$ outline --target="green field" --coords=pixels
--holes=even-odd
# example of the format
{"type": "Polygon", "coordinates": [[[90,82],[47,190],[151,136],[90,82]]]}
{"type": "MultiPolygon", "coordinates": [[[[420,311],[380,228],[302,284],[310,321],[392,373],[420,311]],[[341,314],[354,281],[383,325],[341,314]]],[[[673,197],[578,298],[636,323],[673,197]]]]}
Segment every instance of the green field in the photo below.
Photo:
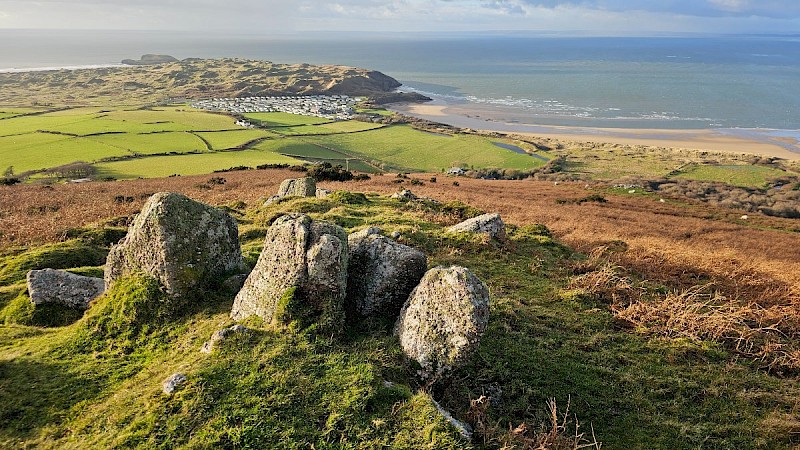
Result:
{"type": "Polygon", "coordinates": [[[88,139],[41,133],[33,133],[19,136],[0,137],[0,170],[4,170],[9,166],[13,167],[16,173],[21,173],[26,171],[50,168],[78,161],[90,162],[109,157],[125,156],[130,152],[98,142],[90,141],[88,139]]]}
{"type": "Polygon", "coordinates": [[[297,136],[302,135],[321,135],[359,132],[381,128],[385,125],[356,121],[342,121],[327,124],[315,125],[305,125],[290,127],[275,128],[275,132],[285,135],[293,135],[297,136]]]}
{"type": "Polygon", "coordinates": [[[244,129],[240,130],[225,131],[209,132],[198,132],[192,133],[203,139],[211,146],[211,150],[226,150],[236,148],[255,140],[262,138],[275,137],[275,134],[265,130],[253,129],[244,129]]]}
{"type": "Polygon", "coordinates": [[[0,119],[3,119],[17,116],[25,114],[33,113],[42,111],[42,109],[34,108],[5,107],[0,107],[0,119]]]}
{"type": "Polygon", "coordinates": [[[366,160],[380,160],[397,169],[412,171],[439,171],[461,163],[465,163],[475,167],[498,167],[516,169],[531,169],[544,163],[530,156],[515,153],[497,146],[491,143],[498,140],[478,136],[466,135],[445,136],[417,131],[406,125],[396,125],[366,132],[304,138],[307,142],[320,144],[366,160]]]}
{"type": "Polygon", "coordinates": [[[332,120],[318,117],[292,114],[279,112],[274,112],[272,113],[250,113],[244,114],[245,118],[258,122],[267,127],[285,127],[303,125],[311,125],[327,123],[331,123],[332,120]]]}
{"type": "Polygon", "coordinates": [[[167,132],[165,133],[139,134],[113,134],[94,136],[85,139],[137,154],[157,154],[170,152],[183,153],[202,151],[208,150],[204,142],[198,137],[189,133],[183,132],[167,132]]]}
{"type": "Polygon", "coordinates": [[[769,167],[750,165],[703,165],[693,164],[681,171],[676,177],[700,181],[721,181],[735,186],[752,187],[760,187],[766,184],[768,180],[787,175],[785,171],[769,167]]]}
{"type": "Polygon", "coordinates": [[[238,166],[254,167],[263,164],[299,164],[303,162],[277,153],[254,150],[245,150],[232,152],[218,152],[198,154],[147,157],[115,162],[95,164],[101,176],[109,176],[122,179],[127,178],[155,178],[173,175],[192,175],[210,173],[216,170],[222,170],[238,166]]]}

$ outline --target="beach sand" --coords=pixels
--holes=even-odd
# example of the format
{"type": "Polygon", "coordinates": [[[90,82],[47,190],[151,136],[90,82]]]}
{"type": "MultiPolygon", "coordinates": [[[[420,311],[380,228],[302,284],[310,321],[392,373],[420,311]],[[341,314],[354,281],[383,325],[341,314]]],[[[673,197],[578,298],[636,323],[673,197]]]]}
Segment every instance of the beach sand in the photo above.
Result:
{"type": "Polygon", "coordinates": [[[462,128],[518,134],[533,137],[548,138],[563,141],[604,143],[690,149],[703,151],[747,154],[781,158],[789,160],[800,160],[800,141],[790,137],[771,136],[743,130],[717,130],[711,129],[697,130],[612,128],[569,127],[506,122],[493,115],[490,110],[469,105],[448,105],[430,104],[393,104],[390,109],[405,114],[462,128]]]}

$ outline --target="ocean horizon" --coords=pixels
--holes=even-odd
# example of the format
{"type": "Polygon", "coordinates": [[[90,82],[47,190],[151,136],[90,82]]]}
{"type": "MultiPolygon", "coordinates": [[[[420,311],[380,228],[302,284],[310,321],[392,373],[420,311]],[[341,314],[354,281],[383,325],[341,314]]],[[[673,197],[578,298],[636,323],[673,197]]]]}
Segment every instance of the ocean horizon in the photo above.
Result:
{"type": "Polygon", "coordinates": [[[190,33],[85,31],[0,30],[0,39],[17,44],[0,48],[0,69],[7,71],[116,65],[124,58],[136,58],[145,53],[169,54],[178,58],[197,57],[207,58],[236,57],[286,63],[339,64],[378,70],[399,80],[405,89],[431,96],[437,103],[488,112],[493,121],[551,126],[650,129],[710,129],[767,132],[784,137],[800,137],[800,36],[620,37],[581,37],[509,35],[448,36],[407,38],[387,36],[375,38],[344,36],[321,40],[312,36],[302,39],[282,37],[274,38],[252,35],[199,35],[190,33]]]}

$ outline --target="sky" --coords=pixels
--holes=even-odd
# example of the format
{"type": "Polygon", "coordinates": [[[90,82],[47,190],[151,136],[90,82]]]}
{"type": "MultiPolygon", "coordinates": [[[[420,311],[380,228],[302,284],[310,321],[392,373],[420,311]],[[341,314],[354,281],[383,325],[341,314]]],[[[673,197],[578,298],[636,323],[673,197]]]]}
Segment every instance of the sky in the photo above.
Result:
{"type": "Polygon", "coordinates": [[[0,0],[0,29],[101,29],[239,32],[258,34],[286,34],[322,31],[345,32],[397,32],[402,33],[496,31],[575,32],[604,35],[644,35],[670,33],[791,33],[800,34],[800,0],[441,0],[351,0],[329,1],[296,0],[292,1],[258,0],[0,0]]]}

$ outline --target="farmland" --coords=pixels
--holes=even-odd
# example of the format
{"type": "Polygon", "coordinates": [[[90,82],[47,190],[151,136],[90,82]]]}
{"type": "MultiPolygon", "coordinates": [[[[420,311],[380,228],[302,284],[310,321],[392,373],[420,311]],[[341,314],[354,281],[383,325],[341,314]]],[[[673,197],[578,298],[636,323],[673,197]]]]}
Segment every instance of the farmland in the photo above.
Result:
{"type": "Polygon", "coordinates": [[[488,139],[474,136],[440,136],[415,130],[410,127],[355,121],[332,121],[318,117],[280,113],[248,113],[246,117],[264,128],[241,128],[233,116],[202,111],[179,105],[154,108],[86,107],[52,111],[37,115],[0,119],[0,152],[3,168],[12,168],[16,174],[39,171],[79,161],[95,165],[98,176],[121,178],[154,177],[176,174],[187,175],[239,166],[255,166],[263,164],[326,161],[373,173],[381,166],[401,170],[444,170],[457,160],[468,159],[475,167],[531,168],[543,162],[492,145],[488,139]],[[225,150],[223,155],[201,155],[225,150]],[[256,151],[240,152],[249,148],[256,151]]]}

